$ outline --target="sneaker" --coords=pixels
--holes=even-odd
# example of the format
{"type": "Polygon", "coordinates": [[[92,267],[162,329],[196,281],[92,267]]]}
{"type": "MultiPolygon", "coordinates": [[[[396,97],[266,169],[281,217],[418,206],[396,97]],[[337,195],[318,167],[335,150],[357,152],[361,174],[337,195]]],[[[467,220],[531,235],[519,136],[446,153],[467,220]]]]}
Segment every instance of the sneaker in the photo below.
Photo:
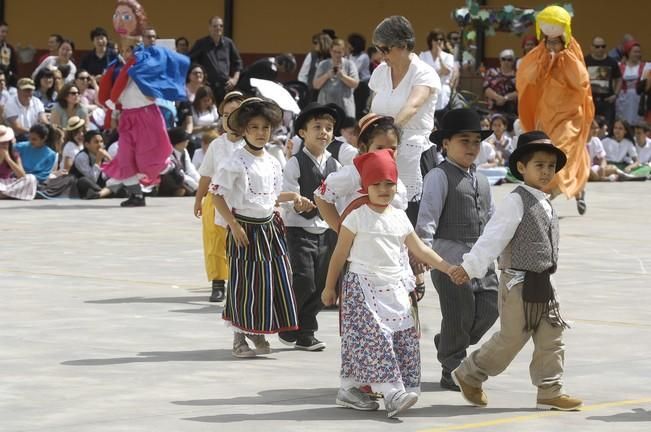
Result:
{"type": "Polygon", "coordinates": [[[463,381],[459,377],[457,368],[450,374],[454,382],[460,389],[460,391],[464,399],[469,403],[474,406],[483,407],[487,406],[487,398],[481,387],[473,387],[463,381]]]}
{"type": "Polygon", "coordinates": [[[365,394],[355,387],[352,387],[348,389],[344,389],[340,388],[337,394],[336,404],[341,406],[363,411],[373,411],[379,409],[379,403],[371,400],[369,396],[365,394]]]}
{"type": "Polygon", "coordinates": [[[453,391],[459,392],[461,391],[458,385],[456,385],[452,378],[450,373],[443,372],[440,381],[440,386],[441,388],[453,391]]]}
{"type": "Polygon", "coordinates": [[[232,355],[237,358],[251,358],[256,356],[256,352],[251,349],[246,342],[245,337],[243,333],[235,333],[234,336],[232,355]]]}
{"type": "Polygon", "coordinates": [[[264,335],[260,334],[254,335],[246,334],[245,336],[253,342],[255,346],[255,350],[256,354],[270,354],[272,351],[269,342],[266,340],[264,335]]]}
{"type": "Polygon", "coordinates": [[[418,395],[416,393],[403,391],[399,391],[393,395],[393,396],[389,401],[385,400],[385,408],[387,412],[387,417],[392,418],[408,409],[416,403],[418,399],[418,395]]]}
{"type": "Polygon", "coordinates": [[[285,345],[291,347],[295,347],[296,343],[297,337],[294,333],[288,332],[290,333],[279,333],[278,336],[280,342],[285,345]]]}
{"type": "Polygon", "coordinates": [[[212,280],[212,291],[211,295],[209,299],[210,302],[223,302],[225,299],[225,286],[224,281],[220,280],[212,280]]]}
{"type": "Polygon", "coordinates": [[[326,344],[320,341],[313,336],[299,336],[296,341],[295,348],[299,350],[312,351],[318,351],[322,350],[326,348],[326,344]]]}
{"type": "Polygon", "coordinates": [[[363,393],[367,395],[368,395],[371,400],[378,400],[383,399],[383,394],[380,392],[374,392],[371,387],[370,385],[359,386],[359,390],[363,393]]]}
{"type": "Polygon", "coordinates": [[[129,198],[125,201],[124,201],[119,205],[122,207],[142,207],[146,206],[145,198],[143,194],[137,195],[133,194],[129,196],[129,198]]]}
{"type": "Polygon", "coordinates": [[[580,410],[584,403],[579,399],[573,398],[567,395],[562,395],[555,398],[542,400],[540,399],[537,400],[537,409],[546,410],[574,411],[580,410]]]}

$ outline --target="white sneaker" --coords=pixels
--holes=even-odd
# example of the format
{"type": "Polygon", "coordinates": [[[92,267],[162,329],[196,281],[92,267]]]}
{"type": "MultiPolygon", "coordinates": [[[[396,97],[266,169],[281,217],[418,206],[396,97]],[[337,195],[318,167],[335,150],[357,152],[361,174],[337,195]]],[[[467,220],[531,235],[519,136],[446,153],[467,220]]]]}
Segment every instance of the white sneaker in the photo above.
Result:
{"type": "Polygon", "coordinates": [[[412,406],[416,403],[418,399],[418,395],[416,393],[403,391],[398,391],[400,392],[395,393],[391,399],[392,400],[385,400],[385,408],[387,412],[387,418],[393,418],[398,414],[403,412],[412,406]]]}
{"type": "Polygon", "coordinates": [[[355,387],[347,389],[340,388],[337,395],[336,404],[341,406],[364,411],[373,411],[379,409],[379,404],[375,401],[371,400],[369,396],[355,387]]]}

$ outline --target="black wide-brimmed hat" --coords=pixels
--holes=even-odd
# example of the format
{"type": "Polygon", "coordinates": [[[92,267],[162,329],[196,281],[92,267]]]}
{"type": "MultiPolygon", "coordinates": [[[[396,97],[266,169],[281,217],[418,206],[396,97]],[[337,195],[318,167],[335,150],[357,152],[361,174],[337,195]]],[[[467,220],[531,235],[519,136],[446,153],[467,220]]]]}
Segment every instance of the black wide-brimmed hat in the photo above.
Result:
{"type": "Polygon", "coordinates": [[[554,145],[549,137],[543,131],[532,131],[521,134],[518,138],[516,150],[509,156],[509,168],[512,175],[520,180],[523,180],[521,173],[517,169],[517,162],[521,160],[527,154],[537,151],[542,151],[554,153],[557,157],[555,171],[557,172],[563,168],[567,161],[567,156],[563,151],[554,145]]]}
{"type": "Polygon", "coordinates": [[[336,129],[337,123],[339,123],[341,119],[340,114],[335,105],[336,104],[326,104],[326,105],[315,102],[311,102],[302,110],[294,121],[293,125],[295,133],[297,135],[299,130],[304,128],[308,120],[317,116],[325,114],[332,116],[334,118],[335,122],[334,128],[336,129]]]}
{"type": "Polygon", "coordinates": [[[492,134],[492,130],[481,130],[481,119],[478,113],[472,109],[464,108],[450,110],[444,115],[439,129],[431,133],[429,138],[431,142],[435,143],[438,149],[442,148],[443,140],[447,139],[456,134],[467,132],[479,133],[482,141],[492,134]]]}
{"type": "Polygon", "coordinates": [[[274,124],[282,121],[283,111],[275,102],[256,97],[252,97],[244,100],[239,107],[230,114],[227,120],[228,128],[237,133],[242,134],[247,124],[242,124],[242,120],[239,115],[245,112],[256,112],[273,114],[274,120],[272,123],[272,129],[275,129],[280,124],[274,124]]]}

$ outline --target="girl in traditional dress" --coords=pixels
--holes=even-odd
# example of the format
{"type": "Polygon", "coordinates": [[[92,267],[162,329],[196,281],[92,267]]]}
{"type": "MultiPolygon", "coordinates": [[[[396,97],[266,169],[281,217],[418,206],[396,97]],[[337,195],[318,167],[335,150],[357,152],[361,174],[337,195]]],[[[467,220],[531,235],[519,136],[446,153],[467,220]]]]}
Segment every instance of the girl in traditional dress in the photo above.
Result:
{"type": "Polygon", "coordinates": [[[331,260],[322,300],[325,305],[332,305],[337,299],[336,284],[347,260],[351,264],[343,279],[341,298],[342,357],[341,370],[341,385],[335,402],[339,405],[360,410],[377,410],[379,405],[358,389],[363,385],[371,385],[373,391],[383,393],[388,417],[394,417],[416,403],[420,386],[420,356],[418,336],[411,310],[408,287],[400,257],[400,250],[403,244],[421,261],[443,272],[447,272],[451,266],[433,251],[422,243],[415,233],[405,212],[390,205],[395,195],[398,176],[396,163],[391,149],[364,154],[353,161],[361,176],[362,192],[368,194],[366,202],[348,213],[341,223],[338,242],[331,260]]]}
{"type": "Polygon", "coordinates": [[[245,143],[244,147],[235,150],[229,160],[221,165],[214,176],[210,188],[216,210],[228,226],[227,253],[229,260],[228,292],[222,318],[234,328],[233,356],[240,358],[253,357],[257,354],[267,354],[271,352],[270,346],[263,335],[298,329],[295,297],[291,285],[291,271],[282,219],[275,209],[278,202],[293,201],[296,211],[310,211],[314,206],[309,200],[294,192],[281,192],[283,179],[281,167],[277,160],[266,152],[265,147],[271,137],[271,133],[282,121],[282,109],[275,104],[255,97],[244,101],[228,118],[228,128],[243,136],[245,143]],[[248,346],[245,337],[251,339],[255,345],[255,351],[248,346]]]}

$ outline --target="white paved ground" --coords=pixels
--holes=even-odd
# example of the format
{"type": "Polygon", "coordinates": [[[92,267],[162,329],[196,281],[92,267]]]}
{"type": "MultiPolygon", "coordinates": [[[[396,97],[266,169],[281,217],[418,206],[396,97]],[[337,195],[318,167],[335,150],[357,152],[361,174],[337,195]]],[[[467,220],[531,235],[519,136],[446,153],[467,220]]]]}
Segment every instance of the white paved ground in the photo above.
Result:
{"type": "MultiPolygon", "coordinates": [[[[431,286],[422,305],[423,394],[418,404],[399,420],[386,420],[384,412],[361,413],[335,407],[339,355],[336,312],[322,312],[320,336],[330,345],[323,353],[293,352],[272,339],[273,355],[251,361],[234,360],[230,355],[231,333],[219,322],[221,307],[207,302],[208,286],[204,276],[199,222],[192,217],[192,199],[151,199],[146,209],[120,209],[117,200],[88,202],[70,201],[0,202],[0,412],[0,431],[86,432],[125,431],[420,431],[467,430],[506,431],[651,431],[651,182],[635,184],[589,184],[587,216],[578,217],[573,201],[556,201],[561,219],[561,261],[557,279],[565,314],[575,325],[566,334],[566,389],[586,400],[586,410],[578,413],[548,413],[535,411],[535,390],[527,378],[531,346],[526,347],[504,374],[485,383],[490,405],[484,409],[469,408],[457,393],[441,391],[432,338],[439,325],[440,315],[436,295],[431,286]]],[[[497,200],[510,190],[509,185],[494,188],[497,200]]]]}

